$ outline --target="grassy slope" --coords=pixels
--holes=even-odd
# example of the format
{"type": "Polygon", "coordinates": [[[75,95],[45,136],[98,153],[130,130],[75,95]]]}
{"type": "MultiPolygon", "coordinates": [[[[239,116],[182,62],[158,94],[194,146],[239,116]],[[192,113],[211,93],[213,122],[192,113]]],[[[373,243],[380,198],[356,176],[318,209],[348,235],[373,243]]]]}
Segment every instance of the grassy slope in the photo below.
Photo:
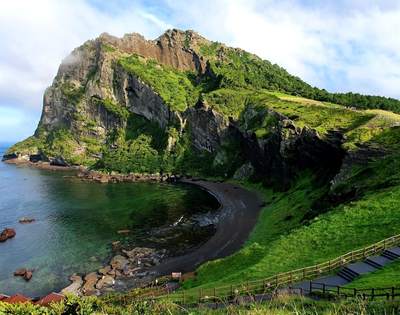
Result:
{"type": "MultiPolygon", "coordinates": [[[[328,260],[360,247],[370,244],[400,232],[400,178],[400,174],[393,171],[400,162],[399,146],[400,132],[397,128],[387,128],[400,120],[398,115],[382,111],[356,111],[330,104],[290,96],[279,93],[273,93],[275,97],[279,97],[279,101],[267,98],[265,105],[287,115],[298,116],[297,123],[311,124],[322,134],[330,129],[343,128],[348,136],[345,145],[350,149],[366,143],[375,147],[383,147],[389,152],[386,157],[356,168],[342,187],[359,187],[359,200],[338,206],[307,223],[301,221],[305,213],[310,210],[312,203],[323,195],[329,188],[316,184],[311,174],[302,174],[290,191],[283,193],[249,184],[245,184],[250,188],[262,191],[267,205],[262,211],[259,221],[244,248],[237,253],[227,258],[206,263],[198,269],[197,280],[186,283],[186,287],[211,287],[265,277],[281,272],[303,267],[328,260]],[[354,133],[364,137],[354,137],[354,133]]],[[[222,106],[215,102],[213,106],[222,106]]]]}

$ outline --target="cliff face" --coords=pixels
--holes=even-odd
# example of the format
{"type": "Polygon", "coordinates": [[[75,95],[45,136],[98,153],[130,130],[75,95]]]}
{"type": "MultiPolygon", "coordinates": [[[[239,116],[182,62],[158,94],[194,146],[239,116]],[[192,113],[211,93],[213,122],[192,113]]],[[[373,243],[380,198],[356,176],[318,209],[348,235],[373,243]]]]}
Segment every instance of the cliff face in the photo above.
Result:
{"type": "MultiPolygon", "coordinates": [[[[42,116],[34,136],[10,149],[9,156],[27,159],[38,155],[55,163],[61,160],[71,164],[83,164],[108,170],[139,172],[173,172],[216,175],[231,177],[236,172],[246,177],[252,175],[260,180],[288,185],[291,179],[304,169],[327,170],[327,179],[332,178],[339,170],[345,151],[341,148],[342,138],[340,133],[329,132],[322,136],[316,130],[306,126],[299,127],[296,120],[273,108],[259,110],[260,104],[275,72],[282,71],[281,75],[289,74],[251,54],[209,41],[192,31],[169,30],[156,40],[147,40],[139,34],[129,34],[119,39],[104,33],[94,40],[87,41],[64,59],[51,86],[45,91],[42,116]],[[128,164],[135,159],[138,164],[128,164]]],[[[271,96],[264,103],[281,101],[271,96]]]]}

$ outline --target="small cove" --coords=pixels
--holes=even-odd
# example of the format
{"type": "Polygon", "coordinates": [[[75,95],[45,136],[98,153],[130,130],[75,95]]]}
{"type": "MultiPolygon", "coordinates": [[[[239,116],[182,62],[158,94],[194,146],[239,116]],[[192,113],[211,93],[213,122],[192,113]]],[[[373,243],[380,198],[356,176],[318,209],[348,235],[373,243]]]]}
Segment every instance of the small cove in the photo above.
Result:
{"type": "MultiPolygon", "coordinates": [[[[177,185],[158,183],[135,183],[101,184],[82,181],[65,176],[74,175],[67,172],[58,172],[0,163],[0,229],[7,227],[15,228],[17,237],[0,244],[0,292],[8,294],[20,293],[34,297],[57,291],[69,284],[68,277],[74,273],[85,273],[98,269],[111,257],[111,242],[119,240],[126,243],[143,245],[143,235],[156,227],[171,226],[181,218],[200,213],[205,213],[216,210],[220,204],[205,191],[192,185],[177,185]],[[20,267],[35,269],[31,282],[13,276],[13,272],[20,267]],[[37,219],[32,224],[21,224],[17,222],[23,216],[37,219]],[[133,231],[129,236],[119,235],[117,230],[129,229],[133,231]]],[[[211,229],[200,229],[194,232],[179,234],[170,240],[174,244],[160,243],[166,247],[179,248],[181,242],[190,247],[210,236],[211,229]]],[[[0,150],[0,157],[6,149],[4,145],[0,150]]]]}

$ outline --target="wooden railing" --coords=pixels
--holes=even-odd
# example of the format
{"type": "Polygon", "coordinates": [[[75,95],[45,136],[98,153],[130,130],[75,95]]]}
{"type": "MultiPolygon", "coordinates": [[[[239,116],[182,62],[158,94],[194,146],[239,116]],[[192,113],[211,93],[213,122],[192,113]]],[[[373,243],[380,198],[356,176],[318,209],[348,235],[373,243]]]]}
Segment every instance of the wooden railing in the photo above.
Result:
{"type": "MultiPolygon", "coordinates": [[[[400,287],[372,288],[351,288],[347,287],[337,286],[314,282],[310,281],[310,287],[305,293],[313,295],[321,295],[321,297],[329,298],[338,298],[342,299],[351,298],[372,299],[383,298],[388,300],[392,300],[396,299],[400,297],[400,287]]],[[[303,292],[297,292],[300,290],[294,289],[298,291],[294,293],[302,294],[303,292]]],[[[303,291],[305,289],[302,289],[299,291],[303,291]]]]}
{"type": "Polygon", "coordinates": [[[236,296],[269,292],[273,291],[280,287],[288,287],[293,284],[300,281],[314,279],[324,274],[330,273],[337,269],[346,265],[366,258],[369,256],[381,253],[388,248],[400,245],[400,235],[395,235],[369,246],[356,250],[350,252],[328,261],[315,265],[286,272],[271,276],[264,279],[243,282],[238,284],[209,288],[204,288],[184,290],[176,292],[170,292],[165,288],[159,287],[148,290],[143,294],[139,294],[134,297],[129,298],[125,295],[124,300],[164,299],[179,303],[193,303],[206,300],[215,300],[229,299],[236,296]]]}

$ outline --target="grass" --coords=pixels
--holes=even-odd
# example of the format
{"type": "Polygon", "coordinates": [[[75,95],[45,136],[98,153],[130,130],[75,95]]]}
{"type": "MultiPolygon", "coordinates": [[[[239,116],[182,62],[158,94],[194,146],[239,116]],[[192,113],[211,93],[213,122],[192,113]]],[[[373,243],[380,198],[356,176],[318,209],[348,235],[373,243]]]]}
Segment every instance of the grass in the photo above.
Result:
{"type": "Polygon", "coordinates": [[[386,288],[395,287],[400,288],[400,261],[396,261],[386,266],[382,269],[361,277],[348,284],[347,287],[360,289],[367,288],[386,288]]]}
{"type": "Polygon", "coordinates": [[[400,186],[398,186],[367,194],[360,200],[341,205],[326,213],[320,215],[307,224],[301,220],[312,204],[312,201],[318,199],[323,193],[323,188],[317,189],[311,185],[311,180],[301,179],[296,186],[286,193],[274,193],[268,190],[264,192],[265,198],[269,204],[263,209],[259,220],[245,247],[235,254],[227,258],[208,262],[199,268],[197,279],[186,284],[186,288],[195,287],[210,287],[263,278],[279,273],[315,264],[329,260],[353,250],[373,243],[390,236],[398,234],[400,227],[400,186]]]}
{"type": "Polygon", "coordinates": [[[161,302],[135,302],[122,304],[112,298],[105,299],[93,297],[86,297],[80,298],[69,296],[66,301],[59,303],[54,303],[47,307],[41,307],[29,303],[21,304],[8,304],[0,302],[0,314],[28,315],[52,315],[73,314],[90,315],[94,314],[103,315],[150,315],[154,314],[167,315],[181,314],[202,315],[220,315],[224,314],[231,315],[288,315],[292,314],[301,315],[341,315],[358,314],[362,315],[373,314],[385,315],[398,314],[400,307],[399,302],[371,301],[365,301],[354,299],[336,302],[317,301],[301,297],[293,297],[285,295],[280,295],[272,300],[262,304],[251,303],[245,305],[225,304],[226,307],[214,310],[205,306],[195,307],[197,308],[182,306],[163,301],[161,302]]]}

